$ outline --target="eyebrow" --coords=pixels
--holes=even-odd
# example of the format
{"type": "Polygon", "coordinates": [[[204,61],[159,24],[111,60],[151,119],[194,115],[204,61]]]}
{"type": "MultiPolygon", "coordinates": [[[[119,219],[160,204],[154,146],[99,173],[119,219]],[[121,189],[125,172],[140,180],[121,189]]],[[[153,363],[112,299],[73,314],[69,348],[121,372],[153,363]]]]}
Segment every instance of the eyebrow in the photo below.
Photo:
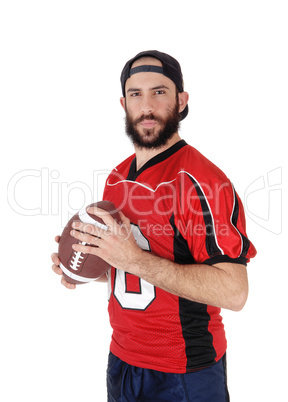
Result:
{"type": "MultiPolygon", "coordinates": [[[[154,90],[165,89],[169,90],[170,89],[166,86],[164,85],[160,85],[155,87],[150,88],[150,90],[154,90]]],[[[129,92],[137,92],[142,90],[139,88],[130,88],[126,91],[129,92]]]]}

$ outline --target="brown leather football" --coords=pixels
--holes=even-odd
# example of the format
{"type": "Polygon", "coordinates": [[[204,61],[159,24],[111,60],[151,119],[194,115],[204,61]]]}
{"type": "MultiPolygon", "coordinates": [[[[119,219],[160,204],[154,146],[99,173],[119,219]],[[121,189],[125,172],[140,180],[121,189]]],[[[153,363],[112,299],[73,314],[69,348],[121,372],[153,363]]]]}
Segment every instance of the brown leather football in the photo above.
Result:
{"type": "Polygon", "coordinates": [[[90,207],[98,207],[110,213],[117,223],[121,224],[121,221],[119,213],[114,204],[108,201],[102,201],[92,204],[80,211],[71,218],[64,229],[61,236],[59,244],[58,253],[60,261],[60,266],[63,272],[63,274],[67,282],[75,284],[84,284],[97,279],[107,272],[110,268],[110,265],[99,257],[94,255],[73,251],[72,245],[77,243],[86,245],[87,243],[79,241],[70,235],[70,231],[72,230],[72,223],[75,221],[80,221],[84,223],[96,225],[98,227],[104,230],[108,229],[103,220],[99,217],[92,214],[88,214],[87,209],[90,207]]]}

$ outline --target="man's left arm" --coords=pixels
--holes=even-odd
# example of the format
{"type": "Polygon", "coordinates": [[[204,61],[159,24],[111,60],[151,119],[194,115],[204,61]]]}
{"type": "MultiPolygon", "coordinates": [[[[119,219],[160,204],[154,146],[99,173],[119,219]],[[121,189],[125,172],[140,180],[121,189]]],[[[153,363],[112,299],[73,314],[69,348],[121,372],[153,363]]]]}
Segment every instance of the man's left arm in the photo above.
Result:
{"type": "Polygon", "coordinates": [[[189,300],[235,311],[240,311],[245,305],[248,294],[248,283],[246,266],[241,264],[223,262],[214,265],[194,264],[182,265],[142,250],[137,244],[132,233],[129,219],[121,213],[122,226],[118,225],[107,212],[97,209],[89,211],[96,215],[100,213],[103,220],[108,227],[109,231],[104,231],[95,227],[78,222],[74,224],[74,229],[71,234],[77,239],[92,245],[84,246],[77,244],[73,246],[76,251],[97,255],[114,267],[135,275],[168,292],[189,300]]]}

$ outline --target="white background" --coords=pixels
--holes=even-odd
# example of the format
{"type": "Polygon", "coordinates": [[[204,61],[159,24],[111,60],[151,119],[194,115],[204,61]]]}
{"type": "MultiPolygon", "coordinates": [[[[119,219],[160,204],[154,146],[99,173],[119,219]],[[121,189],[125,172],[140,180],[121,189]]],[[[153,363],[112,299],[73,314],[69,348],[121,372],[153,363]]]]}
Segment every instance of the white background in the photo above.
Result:
{"type": "Polygon", "coordinates": [[[249,264],[250,296],[244,310],[238,313],[223,311],[229,345],[228,354],[229,385],[232,402],[288,401],[287,383],[287,218],[284,207],[287,203],[287,108],[288,81],[287,38],[287,2],[278,0],[208,1],[106,1],[20,1],[1,1],[0,20],[1,174],[1,334],[1,376],[0,399],[6,402],[25,400],[33,401],[106,401],[105,370],[111,333],[107,312],[107,286],[95,283],[78,287],[76,291],[67,291],[51,269],[50,254],[57,249],[53,237],[60,233],[68,218],[81,207],[101,198],[106,173],[134,151],[124,132],[123,113],[120,107],[120,72],[126,61],[142,50],[157,49],[171,54],[180,61],[185,79],[185,88],[190,94],[190,113],[182,125],[181,136],[207,156],[230,177],[245,205],[248,234],[258,250],[258,256],[249,264]]]}

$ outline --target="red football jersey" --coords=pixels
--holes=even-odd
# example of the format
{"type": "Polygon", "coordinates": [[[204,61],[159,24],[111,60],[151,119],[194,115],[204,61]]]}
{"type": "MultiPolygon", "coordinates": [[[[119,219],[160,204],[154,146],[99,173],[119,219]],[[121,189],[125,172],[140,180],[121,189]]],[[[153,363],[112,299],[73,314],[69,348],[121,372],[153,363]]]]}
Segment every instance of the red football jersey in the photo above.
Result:
{"type": "MultiPolygon", "coordinates": [[[[256,254],[256,250],[246,236],[244,211],[242,204],[233,186],[224,173],[196,150],[183,140],[150,160],[137,172],[135,154],[128,158],[112,171],[107,180],[103,198],[112,202],[130,219],[134,236],[138,244],[142,249],[180,264],[206,264],[211,265],[221,262],[233,262],[245,265],[256,254]]],[[[139,367],[174,373],[185,373],[214,364],[224,355],[227,346],[224,328],[219,308],[194,302],[171,294],[135,276],[112,267],[109,280],[110,289],[109,312],[113,334],[110,348],[111,352],[127,363],[139,367]]]]}

